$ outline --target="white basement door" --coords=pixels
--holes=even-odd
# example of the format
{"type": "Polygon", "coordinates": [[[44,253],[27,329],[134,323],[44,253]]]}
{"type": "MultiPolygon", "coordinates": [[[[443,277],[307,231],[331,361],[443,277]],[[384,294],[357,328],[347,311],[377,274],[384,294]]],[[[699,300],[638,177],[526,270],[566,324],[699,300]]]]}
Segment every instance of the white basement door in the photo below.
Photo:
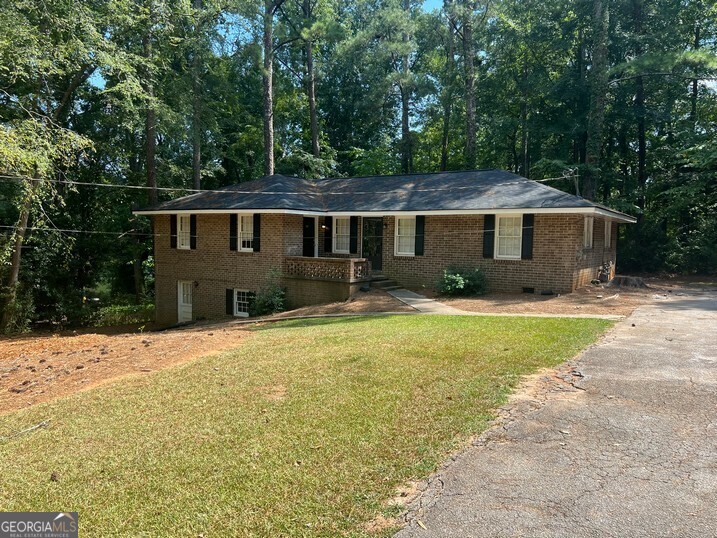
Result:
{"type": "Polygon", "coordinates": [[[178,322],[180,323],[192,320],[192,301],[193,283],[190,281],[178,281],[178,322]]]}

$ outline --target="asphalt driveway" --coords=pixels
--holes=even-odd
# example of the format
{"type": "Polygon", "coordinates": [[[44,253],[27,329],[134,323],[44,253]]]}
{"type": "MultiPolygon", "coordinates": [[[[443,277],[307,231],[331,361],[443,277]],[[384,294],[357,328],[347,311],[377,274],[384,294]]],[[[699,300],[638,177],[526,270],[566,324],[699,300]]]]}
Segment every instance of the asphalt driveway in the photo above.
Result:
{"type": "Polygon", "coordinates": [[[516,400],[503,411],[503,423],[488,432],[436,474],[408,517],[410,523],[396,537],[506,537],[510,536],[691,537],[717,536],[717,292],[684,291],[637,310],[597,345],[586,351],[578,361],[563,368],[558,378],[543,378],[531,396],[516,400]]]}

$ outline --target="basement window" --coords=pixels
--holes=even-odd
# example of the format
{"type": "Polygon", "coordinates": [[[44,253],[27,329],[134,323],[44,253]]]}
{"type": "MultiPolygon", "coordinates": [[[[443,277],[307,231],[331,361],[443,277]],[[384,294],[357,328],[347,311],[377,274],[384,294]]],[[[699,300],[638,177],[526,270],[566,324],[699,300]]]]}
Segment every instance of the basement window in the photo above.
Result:
{"type": "Polygon", "coordinates": [[[250,304],[253,299],[254,295],[251,291],[246,290],[234,289],[234,315],[241,317],[249,317],[249,312],[250,304]]]}

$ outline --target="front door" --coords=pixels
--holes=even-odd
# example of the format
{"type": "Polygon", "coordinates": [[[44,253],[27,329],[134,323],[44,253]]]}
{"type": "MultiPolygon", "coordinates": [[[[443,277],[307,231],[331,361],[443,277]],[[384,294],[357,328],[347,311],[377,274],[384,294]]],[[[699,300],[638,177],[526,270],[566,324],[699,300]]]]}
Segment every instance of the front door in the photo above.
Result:
{"type": "Polygon", "coordinates": [[[363,245],[362,256],[371,262],[372,271],[382,271],[383,233],[383,217],[373,218],[364,217],[363,220],[363,245]]]}
{"type": "Polygon", "coordinates": [[[316,255],[315,248],[316,250],[316,221],[315,217],[303,217],[303,257],[315,257],[316,255]]]}
{"type": "Polygon", "coordinates": [[[193,282],[189,281],[178,281],[178,323],[180,323],[192,320],[192,304],[193,282]]]}

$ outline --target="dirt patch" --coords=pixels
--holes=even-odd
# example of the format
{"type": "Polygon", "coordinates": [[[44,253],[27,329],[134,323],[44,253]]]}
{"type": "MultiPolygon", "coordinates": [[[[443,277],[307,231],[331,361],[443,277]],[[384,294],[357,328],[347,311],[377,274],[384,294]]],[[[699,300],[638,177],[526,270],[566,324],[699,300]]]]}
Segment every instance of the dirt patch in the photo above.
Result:
{"type": "Polygon", "coordinates": [[[583,314],[617,315],[628,316],[640,305],[654,303],[679,294],[683,287],[693,286],[692,281],[676,280],[662,280],[645,278],[648,288],[626,288],[601,285],[590,285],[565,295],[550,295],[493,293],[478,297],[466,298],[456,298],[442,297],[429,290],[416,290],[447,305],[466,311],[487,313],[546,314],[568,315],[583,314]]]}
{"type": "Polygon", "coordinates": [[[257,392],[263,396],[266,399],[270,401],[281,401],[286,398],[287,390],[284,385],[274,385],[272,386],[265,386],[257,388],[257,392]]]}
{"type": "Polygon", "coordinates": [[[125,375],[148,373],[184,362],[197,357],[237,346],[248,331],[226,323],[225,325],[207,325],[161,332],[105,334],[92,331],[20,336],[0,339],[0,414],[5,413],[93,387],[125,375]]]}
{"type": "Polygon", "coordinates": [[[285,312],[272,316],[273,319],[294,316],[304,316],[346,313],[387,312],[416,312],[416,310],[391,296],[385,292],[377,289],[373,289],[366,292],[358,292],[345,301],[320,305],[309,306],[285,312]]]}

